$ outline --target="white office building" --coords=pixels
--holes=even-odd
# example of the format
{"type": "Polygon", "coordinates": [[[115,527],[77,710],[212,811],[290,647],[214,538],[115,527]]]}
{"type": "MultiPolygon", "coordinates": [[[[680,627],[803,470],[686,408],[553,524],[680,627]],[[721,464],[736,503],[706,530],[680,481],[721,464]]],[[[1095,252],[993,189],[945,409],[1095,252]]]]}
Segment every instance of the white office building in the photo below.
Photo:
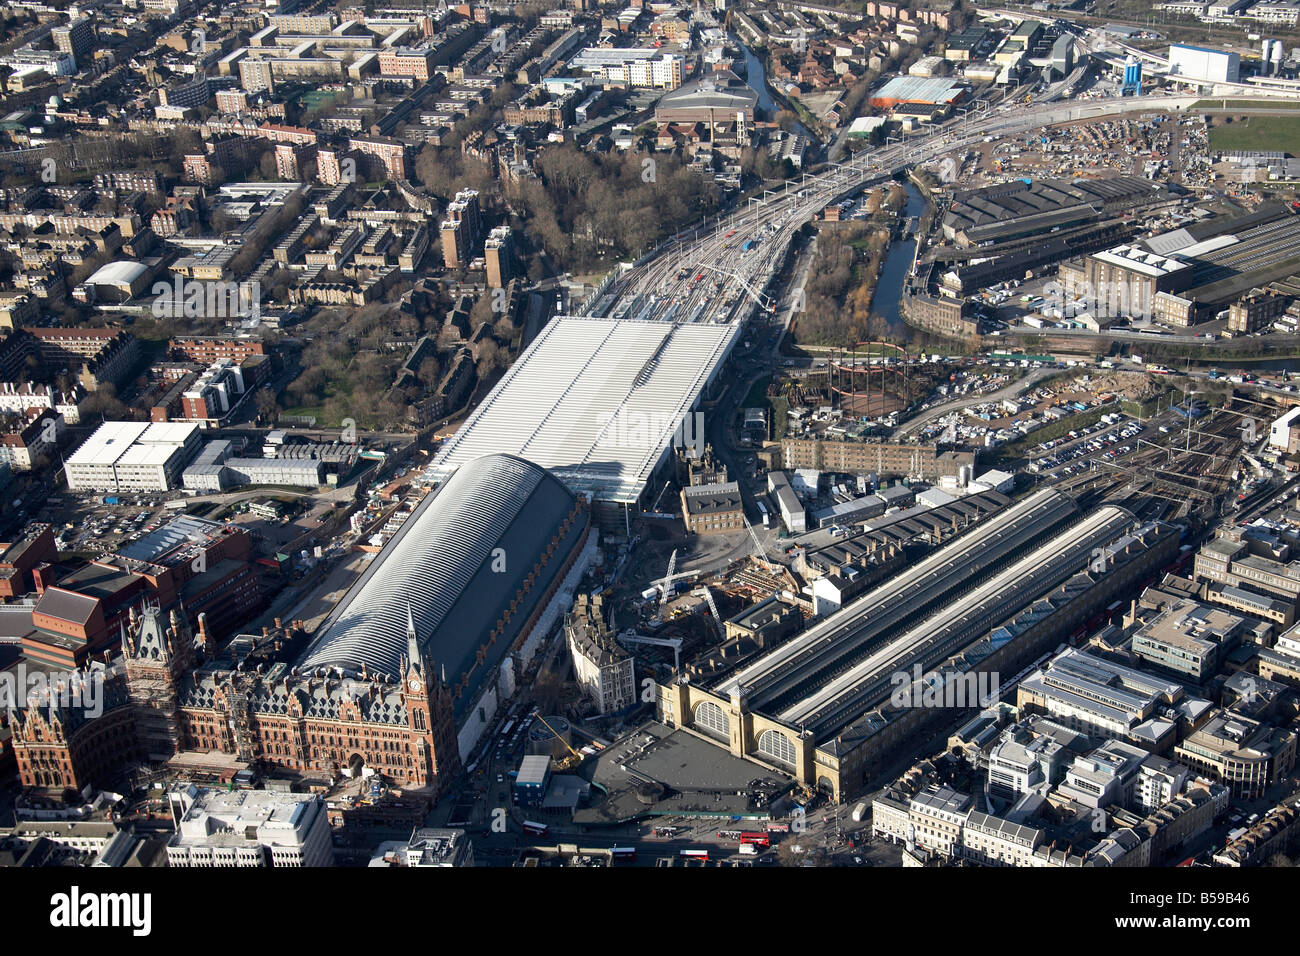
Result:
{"type": "Polygon", "coordinates": [[[369,863],[369,867],[432,867],[439,868],[472,867],[475,863],[472,843],[464,830],[440,828],[416,828],[408,841],[390,841],[380,844],[369,863]]]}
{"type": "Polygon", "coordinates": [[[1133,788],[1132,802],[1135,809],[1148,813],[1161,809],[1182,793],[1189,779],[1190,773],[1187,767],[1158,755],[1151,755],[1146,757],[1138,770],[1138,775],[1133,788]]]}
{"type": "Polygon", "coordinates": [[[1290,453],[1294,446],[1292,439],[1292,431],[1300,429],[1300,406],[1289,409],[1284,415],[1272,422],[1270,427],[1269,446],[1283,454],[1290,453]]]}
{"type": "Polygon", "coordinates": [[[1007,729],[990,751],[988,757],[987,790],[990,796],[1012,803],[1027,793],[1044,792],[1059,778],[1067,757],[1067,752],[1060,742],[1047,735],[1033,737],[1025,727],[1007,729]]]}
{"type": "Polygon", "coordinates": [[[1086,756],[1078,756],[1067,770],[1065,782],[1057,789],[1060,794],[1085,807],[1098,808],[1114,804],[1123,806],[1128,804],[1142,763],[1149,755],[1146,751],[1118,740],[1109,740],[1086,756]]]}
{"type": "Polygon", "coordinates": [[[65,462],[69,490],[111,493],[172,490],[180,486],[182,472],[201,446],[199,426],[192,423],[104,422],[65,462]]]}
{"type": "Polygon", "coordinates": [[[172,867],[321,867],[334,865],[333,841],[324,803],[318,795],[246,790],[228,791],[201,790],[193,786],[170,793],[173,817],[177,821],[176,832],[167,845],[168,865],[172,867]]]}

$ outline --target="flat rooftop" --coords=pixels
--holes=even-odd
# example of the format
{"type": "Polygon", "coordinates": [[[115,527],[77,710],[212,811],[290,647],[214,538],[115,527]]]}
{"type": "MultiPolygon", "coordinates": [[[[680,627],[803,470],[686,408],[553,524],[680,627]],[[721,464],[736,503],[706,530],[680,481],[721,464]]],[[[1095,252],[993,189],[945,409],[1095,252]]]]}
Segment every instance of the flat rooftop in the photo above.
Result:
{"type": "Polygon", "coordinates": [[[1121,246],[1094,254],[1094,259],[1151,277],[1161,277],[1190,268],[1189,263],[1169,256],[1165,256],[1133,246],[1121,246]]]}
{"type": "Polygon", "coordinates": [[[67,460],[68,465],[112,465],[120,463],[164,462],[176,446],[184,445],[200,426],[192,423],[153,423],[112,421],[103,423],[67,460]]]}
{"type": "Polygon", "coordinates": [[[215,845],[241,846],[259,842],[269,845],[299,845],[302,841],[302,834],[310,825],[312,806],[319,798],[313,795],[265,791],[236,790],[232,791],[209,790],[197,792],[194,802],[186,812],[171,842],[173,846],[200,843],[215,845]]]}
{"type": "Polygon", "coordinates": [[[492,453],[517,455],[549,470],[575,493],[586,493],[601,501],[633,504],[638,500],[654,471],[666,457],[687,416],[729,352],[738,334],[738,325],[682,325],[625,319],[558,317],[543,330],[438,454],[426,473],[427,480],[443,483],[463,464],[492,453]]]}
{"type": "Polygon", "coordinates": [[[153,563],[177,550],[192,544],[208,544],[222,536],[226,527],[223,523],[189,515],[182,515],[173,518],[160,528],[120,547],[116,553],[126,558],[153,563]]]}

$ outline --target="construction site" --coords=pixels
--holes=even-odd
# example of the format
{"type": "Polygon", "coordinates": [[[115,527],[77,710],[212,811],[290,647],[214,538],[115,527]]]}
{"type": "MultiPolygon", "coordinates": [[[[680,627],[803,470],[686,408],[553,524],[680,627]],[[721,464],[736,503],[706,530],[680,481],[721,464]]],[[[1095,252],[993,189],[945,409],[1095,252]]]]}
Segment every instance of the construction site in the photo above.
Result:
{"type": "MultiPolygon", "coordinates": [[[[1000,459],[1005,481],[997,490],[979,485],[887,487],[833,509],[840,525],[776,532],[787,516],[751,522],[755,506],[745,501],[724,534],[680,533],[689,515],[643,513],[604,588],[580,598],[565,623],[569,655],[556,645],[531,694],[542,712],[598,729],[611,742],[645,739],[616,753],[593,747],[553,751],[554,767],[599,783],[573,820],[601,825],[670,814],[766,817],[782,792],[840,802],[853,798],[949,720],[998,693],[993,674],[1009,685],[1057,648],[1103,628],[1128,598],[1182,567],[1194,552],[1183,544],[1229,513],[1248,514],[1278,492],[1251,430],[1278,415],[1277,405],[1223,387],[1192,394],[1184,382],[1134,372],[1096,368],[1027,385],[1020,402],[1030,410],[1069,399],[1038,394],[1078,388],[1082,375],[1104,420],[1033,447],[1077,448],[1070,466],[1014,479],[1026,459],[1000,459]],[[627,694],[609,697],[608,675],[626,671],[627,694]],[[899,704],[900,688],[909,701],[935,695],[943,706],[899,704]],[[851,510],[851,503],[878,498],[882,508],[851,510]],[[647,677],[656,683],[653,695],[642,694],[647,677]]],[[[889,390],[932,389],[919,362],[888,363],[868,345],[869,362],[852,352],[834,356],[802,382],[824,381],[837,401],[870,403],[889,390]]],[[[683,490],[724,488],[726,475],[709,451],[677,476],[683,490]]],[[[1017,378],[971,378],[967,404],[981,405],[983,390],[1017,378]]],[[[951,386],[963,383],[973,370],[934,362],[951,386]]],[[[786,490],[762,498],[774,507],[786,490]]]]}

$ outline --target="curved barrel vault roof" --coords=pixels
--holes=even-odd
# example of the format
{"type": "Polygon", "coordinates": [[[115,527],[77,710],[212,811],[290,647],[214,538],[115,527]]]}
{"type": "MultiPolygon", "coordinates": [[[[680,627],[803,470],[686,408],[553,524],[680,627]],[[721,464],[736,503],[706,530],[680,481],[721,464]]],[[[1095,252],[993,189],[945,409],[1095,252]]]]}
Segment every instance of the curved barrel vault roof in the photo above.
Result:
{"type": "MultiPolygon", "coordinates": [[[[408,608],[424,653],[454,684],[475,667],[477,652],[576,502],[574,494],[543,468],[513,455],[495,454],[469,461],[422,501],[322,625],[297,666],[303,671],[334,666],[352,674],[362,669],[397,675],[407,650],[408,608]]],[[[510,620],[521,625],[548,590],[569,551],[580,541],[584,522],[574,522],[556,555],[541,571],[510,620]]],[[[511,639],[496,640],[471,684],[477,684],[506,655],[511,639]]],[[[476,694],[466,692],[457,703],[465,706],[476,694]]]]}

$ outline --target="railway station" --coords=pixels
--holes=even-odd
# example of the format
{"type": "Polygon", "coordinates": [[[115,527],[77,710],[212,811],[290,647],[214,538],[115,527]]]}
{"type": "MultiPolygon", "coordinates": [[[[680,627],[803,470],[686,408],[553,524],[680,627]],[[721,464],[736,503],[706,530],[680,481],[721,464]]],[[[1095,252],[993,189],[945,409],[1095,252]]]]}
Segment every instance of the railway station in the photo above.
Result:
{"type": "Polygon", "coordinates": [[[1180,533],[1173,525],[1136,519],[1130,511],[1111,505],[1082,513],[1073,498],[1048,488],[1004,510],[749,665],[707,688],[680,676],[660,686],[660,719],[669,726],[688,729],[732,753],[781,771],[838,799],[860,790],[898,742],[955,710],[922,704],[927,689],[984,675],[1010,675],[1026,666],[1176,552],[1180,533]]]}
{"type": "Polygon", "coordinates": [[[549,324],[437,454],[425,477],[432,482],[443,483],[463,465],[487,454],[513,454],[546,468],[573,492],[591,497],[595,519],[622,524],[625,507],[638,507],[655,473],[669,461],[675,440],[690,447],[703,446],[702,421],[693,413],[735,344],[740,329],[734,325],[687,325],[600,318],[560,317],[549,324]]]}

